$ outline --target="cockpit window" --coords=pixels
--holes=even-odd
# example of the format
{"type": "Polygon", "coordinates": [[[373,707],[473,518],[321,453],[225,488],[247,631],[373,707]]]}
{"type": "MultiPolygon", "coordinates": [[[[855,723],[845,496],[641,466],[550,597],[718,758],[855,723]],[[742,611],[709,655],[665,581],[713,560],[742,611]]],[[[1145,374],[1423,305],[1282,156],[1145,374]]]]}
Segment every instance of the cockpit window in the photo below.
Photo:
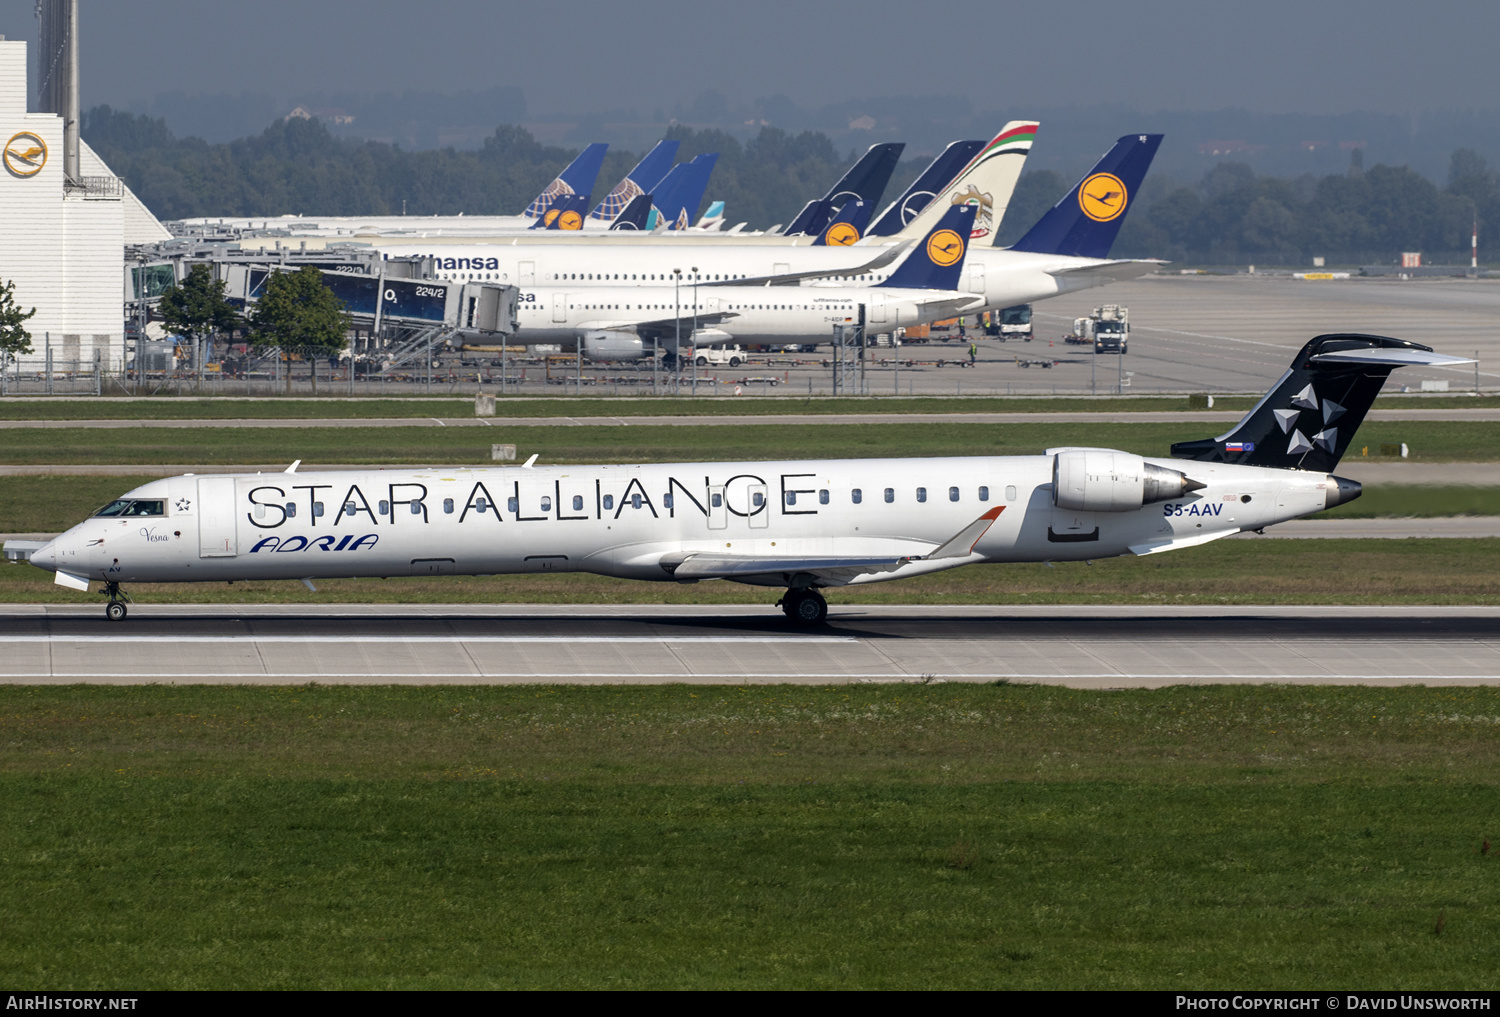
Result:
{"type": "Polygon", "coordinates": [[[117,499],[98,511],[97,516],[143,517],[154,516],[165,516],[164,501],[158,500],[124,499],[117,499]]]}

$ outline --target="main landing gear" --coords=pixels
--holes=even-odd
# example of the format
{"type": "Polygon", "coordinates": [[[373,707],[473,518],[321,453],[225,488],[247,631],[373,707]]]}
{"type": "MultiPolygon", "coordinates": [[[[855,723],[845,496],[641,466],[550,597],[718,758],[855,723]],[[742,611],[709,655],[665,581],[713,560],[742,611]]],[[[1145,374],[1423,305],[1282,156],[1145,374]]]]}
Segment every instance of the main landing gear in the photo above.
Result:
{"type": "Polygon", "coordinates": [[[809,588],[794,588],[789,590],[778,603],[787,617],[797,624],[811,626],[823,624],[826,620],[828,608],[826,600],[817,590],[809,588]]]}
{"type": "Polygon", "coordinates": [[[128,595],[124,594],[117,582],[106,582],[104,592],[110,598],[106,608],[106,617],[112,621],[123,621],[127,615],[127,609],[128,595]]]}

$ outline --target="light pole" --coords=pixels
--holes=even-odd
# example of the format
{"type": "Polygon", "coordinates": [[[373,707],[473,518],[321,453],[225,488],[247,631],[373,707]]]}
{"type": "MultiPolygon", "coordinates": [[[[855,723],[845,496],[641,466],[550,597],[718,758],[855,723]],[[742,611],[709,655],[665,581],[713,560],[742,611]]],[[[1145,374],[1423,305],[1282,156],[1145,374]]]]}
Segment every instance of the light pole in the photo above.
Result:
{"type": "MultiPolygon", "coordinates": [[[[682,269],[672,269],[672,327],[676,345],[672,349],[672,360],[679,360],[682,356],[682,269]]],[[[693,350],[693,368],[697,369],[697,351],[693,350]]]]}
{"type": "Polygon", "coordinates": [[[693,295],[694,303],[693,328],[690,339],[692,346],[692,376],[691,387],[692,395],[696,397],[696,366],[696,334],[698,330],[698,276],[699,270],[697,266],[691,266],[694,282],[694,291],[693,295]]]}

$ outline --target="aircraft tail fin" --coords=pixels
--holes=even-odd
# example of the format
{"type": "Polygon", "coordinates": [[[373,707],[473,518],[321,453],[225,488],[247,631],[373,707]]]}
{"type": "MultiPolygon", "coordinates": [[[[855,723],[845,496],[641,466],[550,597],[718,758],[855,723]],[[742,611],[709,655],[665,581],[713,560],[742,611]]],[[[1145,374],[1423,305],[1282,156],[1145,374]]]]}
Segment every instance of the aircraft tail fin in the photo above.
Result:
{"type": "Polygon", "coordinates": [[[821,231],[828,223],[832,214],[832,202],[827,198],[809,201],[781,233],[786,236],[810,235],[821,231]]]}
{"type": "Polygon", "coordinates": [[[1017,251],[1091,258],[1107,258],[1127,212],[1164,137],[1158,133],[1123,136],[1065,197],[1043,216],[1011,249],[1017,251]]]}
{"type": "Polygon", "coordinates": [[[860,239],[869,219],[871,206],[866,202],[857,199],[846,202],[844,206],[814,242],[813,246],[851,246],[860,239]]]}
{"type": "Polygon", "coordinates": [[[694,228],[709,231],[717,231],[723,226],[725,217],[725,202],[720,199],[711,203],[708,209],[695,224],[694,228]]]}
{"type": "Polygon", "coordinates": [[[649,218],[652,210],[653,194],[641,194],[635,196],[614,219],[609,226],[610,230],[644,231],[649,228],[649,218]]]}
{"type": "Polygon", "coordinates": [[[667,139],[658,142],[655,146],[609,193],[589,215],[590,219],[608,222],[613,221],[635,197],[654,190],[670,170],[680,144],[679,140],[667,139]]]}
{"type": "Polygon", "coordinates": [[[883,194],[904,149],[904,143],[887,142],[873,145],[829,191],[822,199],[832,203],[833,210],[841,209],[844,203],[852,199],[864,200],[873,208],[883,194]]]}
{"type": "Polygon", "coordinates": [[[955,290],[958,285],[969,243],[969,239],[978,210],[974,205],[960,204],[950,206],[938,222],[886,280],[878,285],[888,288],[955,290]]]}
{"type": "Polygon", "coordinates": [[[562,230],[579,230],[583,228],[584,215],[589,205],[591,194],[565,195],[555,200],[551,207],[529,229],[562,230]]]}
{"type": "Polygon", "coordinates": [[[540,219],[560,196],[585,194],[593,191],[608,145],[604,143],[595,143],[588,146],[532,201],[523,214],[528,218],[540,219]]]}
{"type": "Polygon", "coordinates": [[[655,216],[652,226],[665,223],[670,230],[686,229],[702,200],[718,157],[717,152],[696,156],[691,162],[678,165],[656,189],[654,207],[655,216]]]}
{"type": "Polygon", "coordinates": [[[888,236],[896,234],[932,201],[936,193],[950,183],[969,162],[984,146],[983,140],[954,141],[923,171],[907,190],[884,210],[867,232],[871,236],[888,236]]]}
{"type": "Polygon", "coordinates": [[[1006,124],[998,134],[979,150],[948,184],[937,192],[925,208],[892,236],[915,239],[925,236],[951,205],[972,204],[977,210],[971,240],[981,240],[994,235],[1009,203],[1037,133],[1038,123],[1033,121],[1013,121],[1006,124]]]}
{"type": "Polygon", "coordinates": [[[1305,344],[1278,383],[1234,428],[1219,437],[1172,444],[1172,457],[1189,460],[1328,472],[1336,467],[1391,371],[1402,366],[1454,366],[1473,362],[1462,358],[1443,355],[1414,342],[1376,335],[1342,333],[1320,335],[1305,344]]]}

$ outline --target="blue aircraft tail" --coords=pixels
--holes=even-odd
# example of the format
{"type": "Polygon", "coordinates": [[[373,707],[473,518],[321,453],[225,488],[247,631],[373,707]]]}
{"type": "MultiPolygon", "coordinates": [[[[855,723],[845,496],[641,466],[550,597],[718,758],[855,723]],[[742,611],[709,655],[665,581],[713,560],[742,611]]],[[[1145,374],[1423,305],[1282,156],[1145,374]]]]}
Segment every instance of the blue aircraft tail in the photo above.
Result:
{"type": "Polygon", "coordinates": [[[871,205],[858,199],[846,202],[843,208],[820,234],[812,246],[850,246],[860,239],[869,220],[871,205]]]}
{"type": "Polygon", "coordinates": [[[929,204],[938,191],[946,187],[980,150],[986,143],[982,140],[954,141],[924,170],[903,195],[887,207],[866,234],[870,236],[890,236],[898,232],[929,204]]]}
{"type": "Polygon", "coordinates": [[[653,191],[670,170],[680,144],[679,140],[662,140],[622,179],[590,214],[589,219],[612,221],[636,196],[653,191]]]}
{"type": "Polygon", "coordinates": [[[608,144],[596,143],[588,146],[532,201],[523,214],[529,218],[541,218],[557,199],[562,196],[592,193],[608,144]]]}
{"type": "Polygon", "coordinates": [[[577,230],[582,228],[583,217],[588,207],[591,195],[564,195],[557,198],[552,205],[529,229],[535,230],[539,229],[548,230],[577,230]]]}
{"type": "Polygon", "coordinates": [[[832,202],[835,209],[839,209],[848,200],[852,198],[863,200],[873,208],[877,205],[894,171],[904,148],[904,143],[881,143],[871,147],[865,154],[829,191],[823,198],[832,202]]]}
{"type": "Polygon", "coordinates": [[[822,198],[808,202],[787,227],[782,231],[782,235],[789,236],[809,235],[818,233],[829,223],[833,210],[833,203],[830,199],[822,198]]]}
{"type": "Polygon", "coordinates": [[[880,286],[890,288],[952,290],[957,289],[978,207],[970,204],[953,205],[921,242],[880,286]]]}
{"type": "Polygon", "coordinates": [[[672,230],[683,229],[690,225],[706,191],[709,179],[718,158],[718,153],[701,154],[688,163],[678,165],[656,189],[651,228],[663,222],[672,230]]]}
{"type": "Polygon", "coordinates": [[[1122,137],[1066,196],[1042,217],[1011,249],[1017,251],[1091,258],[1107,258],[1133,200],[1162,140],[1162,134],[1141,134],[1122,137]]]}
{"type": "Polygon", "coordinates": [[[612,230],[644,231],[648,229],[648,221],[652,210],[653,194],[640,194],[631,199],[630,203],[614,218],[609,227],[612,230]]]}

